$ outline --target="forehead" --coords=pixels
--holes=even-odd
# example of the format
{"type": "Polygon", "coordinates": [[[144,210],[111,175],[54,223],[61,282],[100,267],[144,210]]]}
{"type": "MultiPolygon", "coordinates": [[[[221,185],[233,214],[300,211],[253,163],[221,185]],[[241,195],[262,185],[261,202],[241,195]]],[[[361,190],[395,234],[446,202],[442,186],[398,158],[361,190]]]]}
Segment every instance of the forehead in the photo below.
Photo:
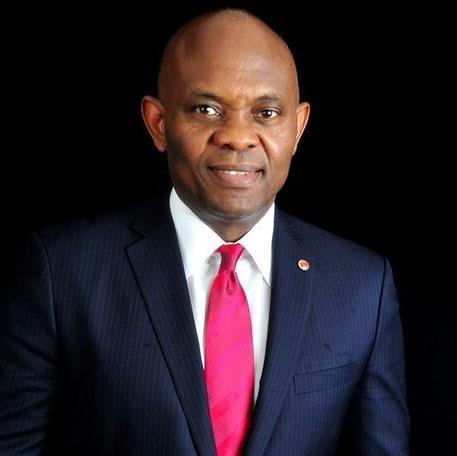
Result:
{"type": "Polygon", "coordinates": [[[190,95],[202,90],[233,98],[250,97],[256,97],[266,92],[277,93],[282,99],[292,92],[291,82],[287,75],[272,63],[267,61],[253,61],[249,62],[243,61],[239,65],[234,61],[227,60],[220,62],[203,60],[199,63],[195,61],[188,62],[179,69],[176,75],[177,79],[177,88],[176,93],[183,95],[190,95]]]}
{"type": "Polygon", "coordinates": [[[214,92],[222,91],[232,97],[251,94],[256,97],[259,92],[274,92],[283,97],[293,94],[296,87],[295,69],[291,55],[287,48],[273,32],[266,31],[257,25],[248,22],[231,24],[224,23],[214,27],[208,26],[194,32],[180,42],[176,49],[173,68],[169,75],[176,94],[184,95],[202,89],[214,92]]]}

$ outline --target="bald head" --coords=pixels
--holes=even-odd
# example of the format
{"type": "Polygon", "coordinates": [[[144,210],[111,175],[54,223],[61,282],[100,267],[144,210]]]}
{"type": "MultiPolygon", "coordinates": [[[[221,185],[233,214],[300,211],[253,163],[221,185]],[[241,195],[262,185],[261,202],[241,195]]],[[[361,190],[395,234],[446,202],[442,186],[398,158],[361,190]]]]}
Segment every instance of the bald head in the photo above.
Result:
{"type": "Polygon", "coordinates": [[[210,71],[211,65],[221,61],[228,63],[232,62],[238,65],[237,71],[242,75],[244,68],[243,62],[251,68],[254,61],[272,63],[272,66],[280,67],[284,78],[288,78],[291,91],[298,104],[299,92],[297,74],[293,57],[285,41],[266,24],[258,18],[243,10],[233,9],[226,9],[196,17],[184,26],[172,37],[167,45],[162,58],[158,81],[158,89],[159,99],[165,103],[169,95],[173,91],[181,70],[192,62],[204,62],[210,71]]]}

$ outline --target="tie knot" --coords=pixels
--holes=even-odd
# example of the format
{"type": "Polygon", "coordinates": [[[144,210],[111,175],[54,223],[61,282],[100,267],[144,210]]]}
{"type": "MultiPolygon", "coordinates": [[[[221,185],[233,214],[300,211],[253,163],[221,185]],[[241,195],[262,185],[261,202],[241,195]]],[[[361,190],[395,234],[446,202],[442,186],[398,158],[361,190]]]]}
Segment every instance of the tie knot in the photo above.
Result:
{"type": "Polygon", "coordinates": [[[228,244],[226,245],[222,245],[218,250],[221,255],[221,263],[219,271],[227,270],[231,271],[235,271],[236,264],[244,249],[244,247],[240,244],[228,244]]]}

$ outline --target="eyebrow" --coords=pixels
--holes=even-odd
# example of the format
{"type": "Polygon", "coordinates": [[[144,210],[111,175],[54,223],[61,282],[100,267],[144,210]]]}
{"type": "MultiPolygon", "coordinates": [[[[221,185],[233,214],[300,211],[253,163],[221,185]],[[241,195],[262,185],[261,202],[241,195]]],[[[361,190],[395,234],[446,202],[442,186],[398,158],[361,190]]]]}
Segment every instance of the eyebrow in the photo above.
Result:
{"type": "MultiPolygon", "coordinates": [[[[191,93],[191,96],[200,98],[204,98],[216,101],[217,102],[223,104],[225,103],[223,98],[211,92],[198,90],[191,93]]],[[[277,103],[281,101],[280,95],[275,92],[270,92],[272,93],[267,93],[259,96],[255,98],[254,103],[264,102],[270,102],[277,103]]]]}

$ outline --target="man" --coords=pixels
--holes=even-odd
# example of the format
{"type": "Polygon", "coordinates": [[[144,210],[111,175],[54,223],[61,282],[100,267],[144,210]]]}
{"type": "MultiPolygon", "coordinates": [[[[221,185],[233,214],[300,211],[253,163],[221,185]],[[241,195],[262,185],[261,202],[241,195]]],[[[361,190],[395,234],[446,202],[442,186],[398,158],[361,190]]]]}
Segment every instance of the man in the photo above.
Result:
{"type": "Polygon", "coordinates": [[[159,78],[159,98],[144,97],[142,108],[144,120],[158,150],[167,154],[174,189],[168,202],[157,201],[35,232],[23,252],[15,287],[11,288],[2,307],[0,413],[0,454],[72,454],[329,455],[345,449],[360,455],[407,455],[408,416],[405,403],[401,326],[389,263],[375,254],[280,212],[274,205],[275,196],[285,182],[293,154],[308,119],[309,104],[300,102],[294,61],[285,43],[265,23],[243,11],[226,10],[195,18],[174,36],[164,52],[159,78]]]}

